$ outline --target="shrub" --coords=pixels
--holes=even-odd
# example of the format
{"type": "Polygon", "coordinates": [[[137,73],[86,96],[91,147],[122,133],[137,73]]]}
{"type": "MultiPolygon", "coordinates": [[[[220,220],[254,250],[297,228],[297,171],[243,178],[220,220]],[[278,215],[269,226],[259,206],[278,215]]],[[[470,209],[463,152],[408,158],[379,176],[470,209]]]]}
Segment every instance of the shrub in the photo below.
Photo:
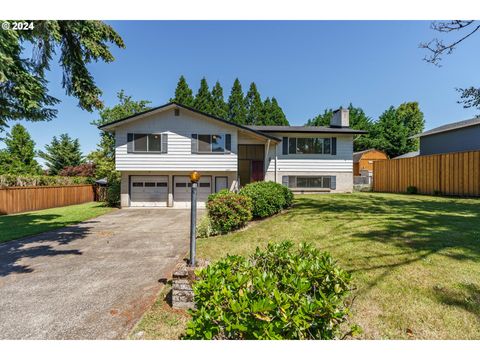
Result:
{"type": "Polygon", "coordinates": [[[121,182],[120,175],[117,173],[112,173],[107,180],[108,181],[107,186],[108,186],[107,191],[106,201],[108,205],[112,207],[116,207],[120,205],[120,200],[121,182]]]}
{"type": "Polygon", "coordinates": [[[60,176],[73,176],[94,177],[95,175],[95,165],[92,163],[86,163],[76,166],[68,166],[62,169],[59,173],[60,176]]]}
{"type": "Polygon", "coordinates": [[[90,184],[94,181],[90,178],[86,177],[77,177],[79,176],[72,177],[40,175],[28,175],[6,174],[2,174],[0,177],[0,187],[27,186],[44,186],[67,185],[86,184],[90,184]]]}
{"type": "MultiPolygon", "coordinates": [[[[309,244],[302,244],[296,249],[290,241],[277,244],[269,244],[265,250],[257,249],[255,253],[247,258],[239,256],[229,256],[198,272],[198,279],[193,285],[196,308],[190,311],[192,318],[188,324],[185,338],[190,339],[331,339],[341,337],[340,325],[348,319],[349,311],[345,299],[349,292],[351,278],[349,274],[337,266],[329,254],[323,253],[309,244]]],[[[359,329],[353,325],[351,334],[359,329]]]]}
{"type": "Polygon", "coordinates": [[[252,202],[250,198],[233,192],[222,192],[217,194],[212,199],[207,202],[207,209],[212,231],[218,234],[226,233],[233,230],[243,227],[246,223],[252,219],[252,202]]]}
{"type": "Polygon", "coordinates": [[[206,201],[209,201],[214,200],[217,196],[230,193],[231,192],[227,189],[223,189],[215,193],[213,193],[208,196],[208,200],[206,201]]]}
{"type": "Polygon", "coordinates": [[[290,189],[280,184],[271,181],[265,182],[261,181],[248,184],[240,190],[240,194],[250,197],[253,203],[253,217],[260,218],[271,216],[290,206],[293,200],[293,195],[290,189]]]}
{"type": "Polygon", "coordinates": [[[407,193],[410,194],[417,194],[418,190],[417,191],[417,187],[413,186],[408,186],[407,189],[407,193]]]}
{"type": "Polygon", "coordinates": [[[212,236],[218,235],[218,233],[213,229],[211,221],[207,213],[206,215],[201,218],[196,228],[197,239],[198,238],[206,238],[212,236]]]}

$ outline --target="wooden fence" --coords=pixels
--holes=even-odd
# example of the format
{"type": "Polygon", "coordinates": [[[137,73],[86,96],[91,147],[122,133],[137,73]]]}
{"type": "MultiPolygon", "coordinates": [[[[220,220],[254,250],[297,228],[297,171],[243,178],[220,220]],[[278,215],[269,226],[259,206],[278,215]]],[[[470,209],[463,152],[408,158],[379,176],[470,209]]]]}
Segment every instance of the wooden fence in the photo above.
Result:
{"type": "Polygon", "coordinates": [[[94,201],[95,199],[95,190],[93,185],[64,185],[60,186],[42,186],[20,187],[14,187],[0,188],[0,215],[24,212],[84,203],[94,201]]]}
{"type": "Polygon", "coordinates": [[[417,188],[418,193],[425,194],[432,194],[437,193],[445,195],[468,196],[480,196],[480,151],[470,151],[445,154],[441,154],[391,160],[375,161],[373,173],[373,190],[379,192],[384,192],[405,193],[410,185],[417,188]]]}

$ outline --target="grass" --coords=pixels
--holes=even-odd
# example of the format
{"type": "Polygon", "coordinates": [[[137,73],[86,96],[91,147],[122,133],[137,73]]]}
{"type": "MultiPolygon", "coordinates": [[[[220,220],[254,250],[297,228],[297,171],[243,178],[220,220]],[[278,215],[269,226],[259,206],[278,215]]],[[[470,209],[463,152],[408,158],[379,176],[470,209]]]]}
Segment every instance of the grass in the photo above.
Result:
{"type": "MultiPolygon", "coordinates": [[[[352,321],[363,328],[362,338],[371,339],[480,339],[480,200],[414,195],[355,193],[354,194],[306,195],[297,197],[293,208],[277,216],[251,224],[248,228],[231,234],[198,240],[197,257],[215,260],[229,254],[250,254],[257,246],[264,247],[268,242],[290,240],[298,243],[307,241],[332,254],[339,264],[352,273],[356,289],[353,294],[352,321]]],[[[165,331],[149,332],[151,328],[167,328],[170,318],[164,301],[162,307],[156,307],[156,315],[149,318],[151,325],[144,328],[146,338],[163,338],[165,331]]],[[[180,334],[181,320],[171,335],[180,334]]]]}
{"type": "Polygon", "coordinates": [[[153,306],[148,310],[130,334],[129,339],[140,339],[144,340],[159,339],[172,340],[179,339],[184,333],[188,321],[190,317],[186,311],[172,309],[169,304],[169,300],[171,285],[167,284],[162,290],[153,306]]]}
{"type": "Polygon", "coordinates": [[[101,203],[93,202],[83,204],[22,213],[9,215],[0,216],[0,243],[52,230],[84,221],[110,212],[112,208],[106,207],[101,203]]]}

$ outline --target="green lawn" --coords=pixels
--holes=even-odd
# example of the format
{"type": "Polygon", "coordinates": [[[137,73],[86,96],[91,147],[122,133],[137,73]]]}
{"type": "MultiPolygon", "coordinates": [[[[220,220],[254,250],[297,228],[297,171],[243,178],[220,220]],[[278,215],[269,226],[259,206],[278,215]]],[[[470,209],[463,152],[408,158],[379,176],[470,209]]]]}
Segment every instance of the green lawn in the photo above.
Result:
{"type": "Polygon", "coordinates": [[[113,208],[105,207],[102,203],[94,202],[89,203],[29,212],[16,214],[0,216],[0,243],[6,242],[15,239],[37,234],[77,223],[110,212],[113,208]]]}
{"type": "MultiPolygon", "coordinates": [[[[251,224],[247,229],[227,235],[198,240],[198,257],[214,260],[228,254],[248,254],[258,246],[263,247],[270,241],[292,240],[297,243],[307,241],[332,254],[342,266],[352,273],[355,285],[352,321],[360,325],[364,331],[361,337],[371,339],[480,339],[480,200],[410,195],[359,193],[350,194],[308,195],[297,197],[294,207],[282,214],[269,219],[251,224]]],[[[164,329],[163,318],[182,324],[184,315],[166,314],[162,295],[157,306],[151,310],[157,314],[147,314],[148,326],[139,326],[145,333],[142,337],[153,338],[163,336],[148,331],[153,328],[164,329]]]]}

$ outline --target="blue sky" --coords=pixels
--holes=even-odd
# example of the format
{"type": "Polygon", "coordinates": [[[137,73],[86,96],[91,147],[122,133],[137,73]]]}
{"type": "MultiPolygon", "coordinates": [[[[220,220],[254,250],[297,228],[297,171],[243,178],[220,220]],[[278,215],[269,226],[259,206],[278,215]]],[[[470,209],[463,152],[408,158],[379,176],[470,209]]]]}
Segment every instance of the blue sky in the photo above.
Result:
{"type": "MultiPolygon", "coordinates": [[[[162,105],[172,96],[179,76],[183,74],[196,93],[201,77],[206,77],[211,86],[218,79],[224,87],[224,94],[227,99],[234,78],[238,76],[246,92],[250,82],[255,81],[262,97],[275,95],[292,125],[301,125],[324,109],[352,103],[363,108],[368,115],[375,119],[391,105],[397,106],[404,101],[418,101],[425,115],[427,129],[446,123],[469,118],[479,113],[474,109],[464,109],[457,102],[459,97],[454,88],[480,84],[477,77],[480,37],[473,37],[459,47],[452,55],[445,57],[440,68],[422,61],[426,51],[418,48],[419,43],[439,36],[429,28],[429,22],[399,21],[344,21],[288,22],[273,21],[255,22],[204,21],[192,22],[166,21],[115,21],[110,23],[124,39],[127,48],[123,50],[112,48],[116,60],[111,64],[97,63],[90,66],[97,83],[104,92],[103,98],[107,106],[115,104],[116,94],[121,88],[136,99],[152,100],[152,105],[162,105]]],[[[84,154],[94,149],[98,139],[98,130],[89,123],[99,116],[95,113],[89,113],[78,108],[76,99],[66,96],[61,86],[61,70],[55,63],[49,75],[51,94],[63,101],[57,107],[59,111],[57,120],[36,123],[23,122],[40,149],[54,136],[65,132],[80,139],[84,154]]]]}

